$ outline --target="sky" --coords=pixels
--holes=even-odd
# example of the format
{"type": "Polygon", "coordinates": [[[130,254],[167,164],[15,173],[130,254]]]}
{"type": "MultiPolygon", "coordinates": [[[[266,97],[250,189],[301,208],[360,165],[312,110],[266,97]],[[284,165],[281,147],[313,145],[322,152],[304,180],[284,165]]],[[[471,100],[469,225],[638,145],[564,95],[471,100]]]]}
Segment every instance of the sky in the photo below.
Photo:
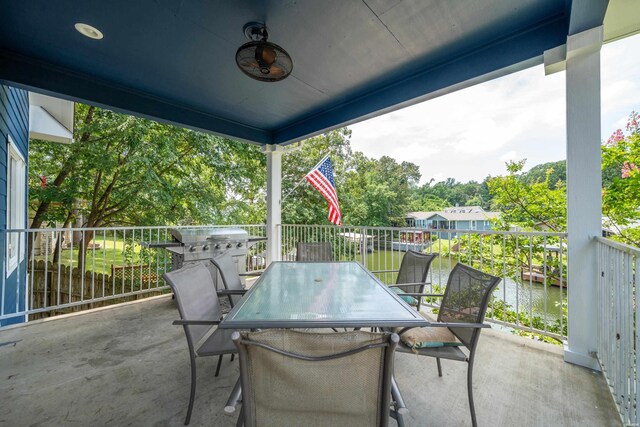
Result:
{"type": "MultiPolygon", "coordinates": [[[[428,182],[433,178],[437,183],[451,176],[462,183],[471,180],[482,181],[487,176],[505,175],[505,161],[527,159],[525,170],[542,163],[566,159],[565,72],[545,76],[541,65],[349,126],[352,131],[351,145],[354,151],[360,151],[369,157],[379,158],[385,155],[400,161],[409,161],[419,165],[422,176],[420,183],[428,182]]],[[[601,52],[602,139],[606,140],[617,129],[624,129],[628,115],[632,110],[640,111],[640,34],[622,40],[604,45],[601,52]]]]}

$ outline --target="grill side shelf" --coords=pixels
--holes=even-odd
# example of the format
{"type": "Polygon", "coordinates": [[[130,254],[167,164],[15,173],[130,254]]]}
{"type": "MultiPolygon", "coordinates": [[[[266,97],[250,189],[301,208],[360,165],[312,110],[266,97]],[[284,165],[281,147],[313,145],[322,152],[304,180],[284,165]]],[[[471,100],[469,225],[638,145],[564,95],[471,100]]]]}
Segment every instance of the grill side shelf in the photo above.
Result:
{"type": "Polygon", "coordinates": [[[141,246],[149,248],[163,248],[178,247],[183,245],[179,242],[173,241],[162,241],[156,242],[152,241],[152,242],[141,241],[140,244],[141,246]]]}

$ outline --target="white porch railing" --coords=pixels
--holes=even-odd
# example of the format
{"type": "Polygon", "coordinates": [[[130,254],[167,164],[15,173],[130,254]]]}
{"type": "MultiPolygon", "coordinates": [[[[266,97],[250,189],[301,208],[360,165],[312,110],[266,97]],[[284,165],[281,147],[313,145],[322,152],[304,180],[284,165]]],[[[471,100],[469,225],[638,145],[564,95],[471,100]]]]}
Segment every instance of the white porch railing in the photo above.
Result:
{"type": "Polygon", "coordinates": [[[430,291],[440,291],[446,284],[449,272],[457,262],[462,262],[503,278],[495,294],[486,318],[496,323],[560,341],[566,339],[566,310],[567,280],[566,233],[488,231],[378,227],[342,227],[311,225],[281,225],[282,260],[295,260],[295,246],[298,241],[327,241],[332,243],[334,258],[342,260],[357,260],[388,284],[394,283],[404,252],[409,249],[441,254],[432,264],[430,271],[430,291]]]}
{"type": "Polygon", "coordinates": [[[597,237],[599,282],[598,291],[598,343],[597,356],[602,370],[609,385],[613,398],[617,405],[624,425],[637,425],[640,421],[640,390],[639,386],[640,376],[637,354],[637,350],[640,345],[640,337],[636,324],[639,314],[637,299],[637,291],[640,287],[640,249],[599,237],[597,237]]]}
{"type": "MultiPolygon", "coordinates": [[[[165,249],[149,247],[145,243],[156,243],[173,240],[169,230],[173,228],[195,228],[162,226],[158,227],[134,227],[13,230],[0,232],[0,241],[5,243],[5,250],[0,258],[3,273],[0,282],[2,301],[0,305],[0,320],[27,316],[31,319],[87,309],[166,292],[168,288],[161,275],[171,269],[171,256],[165,249]],[[83,259],[79,252],[80,242],[90,241],[83,259]]],[[[247,272],[264,268],[266,242],[257,242],[250,248],[247,258],[247,272]]],[[[266,230],[264,225],[221,225],[208,227],[235,227],[245,229],[250,236],[265,236],[266,230]]]]}
{"type": "MultiPolygon", "coordinates": [[[[503,278],[488,312],[488,320],[561,341],[566,337],[566,235],[561,233],[541,233],[375,227],[342,227],[307,225],[281,225],[282,259],[294,259],[296,241],[332,241],[336,258],[360,261],[386,283],[394,282],[404,252],[409,248],[442,254],[431,266],[429,291],[438,292],[446,283],[449,272],[458,261],[469,264],[503,278]]],[[[137,227],[66,229],[8,230],[5,237],[21,256],[10,275],[5,274],[1,280],[2,296],[9,289],[18,289],[14,300],[3,298],[0,310],[0,320],[27,315],[31,319],[90,308],[167,291],[161,275],[171,267],[171,259],[166,250],[143,247],[140,242],[161,242],[171,239],[168,226],[158,227],[137,227]],[[78,241],[91,240],[84,259],[78,257],[78,241]],[[23,281],[15,286],[9,280],[23,281]]],[[[247,272],[264,268],[266,244],[262,242],[252,248],[247,259],[247,272]]],[[[233,225],[247,230],[250,235],[265,236],[265,225],[233,225]]],[[[0,257],[3,270],[7,271],[9,257],[0,257]]]]}

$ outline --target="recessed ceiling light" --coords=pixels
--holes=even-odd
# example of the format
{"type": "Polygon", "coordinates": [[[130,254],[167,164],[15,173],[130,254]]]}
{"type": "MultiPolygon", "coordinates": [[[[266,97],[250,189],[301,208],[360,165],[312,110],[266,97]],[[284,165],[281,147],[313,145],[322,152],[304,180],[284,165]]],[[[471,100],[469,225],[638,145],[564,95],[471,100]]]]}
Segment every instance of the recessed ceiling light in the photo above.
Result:
{"type": "Polygon", "coordinates": [[[101,31],[90,25],[83,23],[75,23],[75,29],[81,34],[92,39],[100,40],[104,37],[101,31]]]}

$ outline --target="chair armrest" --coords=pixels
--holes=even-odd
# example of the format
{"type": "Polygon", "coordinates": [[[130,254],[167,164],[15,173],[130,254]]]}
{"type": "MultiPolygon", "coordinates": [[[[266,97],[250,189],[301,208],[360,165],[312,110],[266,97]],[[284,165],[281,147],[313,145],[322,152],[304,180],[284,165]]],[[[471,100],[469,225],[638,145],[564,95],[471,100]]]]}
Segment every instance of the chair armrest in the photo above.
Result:
{"type": "Polygon", "coordinates": [[[404,293],[400,295],[403,296],[422,297],[437,297],[441,298],[445,296],[443,294],[439,294],[419,293],[404,293]]]}
{"type": "MultiPolygon", "coordinates": [[[[437,327],[460,328],[470,328],[474,329],[491,328],[491,326],[487,324],[481,323],[466,323],[444,322],[429,322],[427,326],[422,327],[437,327]]],[[[418,327],[407,327],[402,329],[397,335],[401,335],[409,330],[413,329],[418,327]]]]}
{"type": "Polygon", "coordinates": [[[467,323],[445,322],[431,322],[428,327],[433,327],[466,328],[480,329],[483,328],[491,328],[490,324],[478,323],[467,323]]]}
{"type": "Polygon", "coordinates": [[[243,273],[239,273],[239,276],[244,277],[257,277],[261,275],[265,271],[254,271],[256,272],[243,273]]]}
{"type": "Polygon", "coordinates": [[[241,289],[221,289],[216,292],[218,296],[231,295],[243,295],[249,290],[241,289]]]}
{"type": "Polygon", "coordinates": [[[222,320],[195,320],[179,319],[181,320],[177,320],[173,321],[173,325],[215,325],[219,324],[222,320]]]}
{"type": "Polygon", "coordinates": [[[405,283],[392,285],[388,285],[388,287],[397,287],[410,286],[425,285],[429,285],[432,283],[430,282],[416,282],[414,283],[405,283]]]}

